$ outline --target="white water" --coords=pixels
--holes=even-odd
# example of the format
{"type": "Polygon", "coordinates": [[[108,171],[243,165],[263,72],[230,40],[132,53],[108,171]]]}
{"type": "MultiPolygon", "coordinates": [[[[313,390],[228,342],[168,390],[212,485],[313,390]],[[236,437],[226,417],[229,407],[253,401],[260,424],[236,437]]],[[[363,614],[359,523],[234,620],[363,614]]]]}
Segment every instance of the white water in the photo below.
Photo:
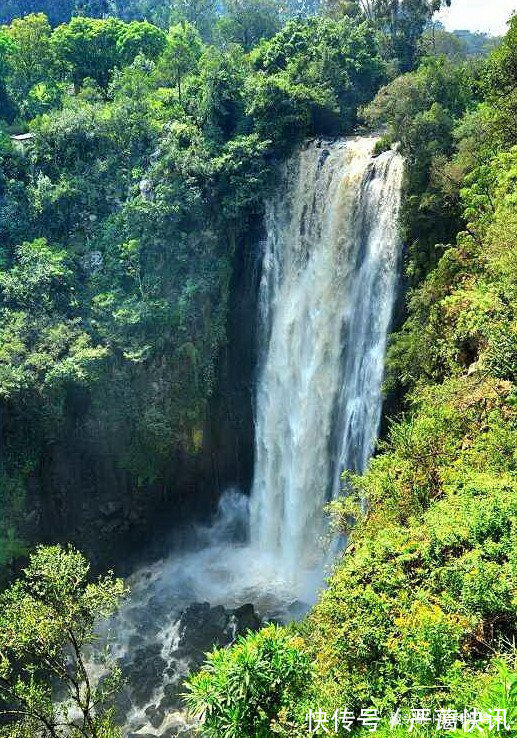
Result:
{"type": "Polygon", "coordinates": [[[292,574],[312,565],[322,557],[317,544],[324,530],[322,512],[326,500],[339,494],[342,469],[363,471],[374,449],[382,410],[381,388],[386,341],[394,300],[399,244],[397,228],[403,161],[392,151],[372,159],[375,138],[357,138],[330,144],[314,141],[287,165],[284,189],[268,207],[268,231],[260,295],[263,347],[263,362],[257,397],[255,476],[251,501],[251,544],[274,555],[285,570],[292,574]]]}
{"type": "Polygon", "coordinates": [[[374,138],[357,138],[332,143],[312,142],[288,163],[280,192],[267,208],[267,234],[260,291],[261,357],[256,400],[256,449],[255,474],[251,500],[232,490],[221,499],[219,514],[211,528],[199,531],[196,550],[175,554],[135,573],[130,580],[132,597],[109,627],[115,641],[114,654],[138,660],[143,649],[158,643],[165,668],[146,704],[128,711],[126,728],[138,735],[166,735],[167,728],[183,716],[166,711],[163,724],[156,728],[149,723],[144,710],[160,703],[168,686],[178,681],[188,668],[188,663],[178,663],[174,648],[178,635],[180,613],[192,602],[206,602],[231,608],[251,601],[262,616],[292,617],[299,609],[297,601],[312,602],[323,575],[324,554],[319,544],[325,529],[324,502],[340,492],[340,474],[343,469],[363,471],[374,448],[382,407],[381,385],[387,336],[394,300],[399,246],[397,228],[403,160],[393,151],[373,159],[374,138]],[[250,541],[232,534],[250,525],[250,541]]]}

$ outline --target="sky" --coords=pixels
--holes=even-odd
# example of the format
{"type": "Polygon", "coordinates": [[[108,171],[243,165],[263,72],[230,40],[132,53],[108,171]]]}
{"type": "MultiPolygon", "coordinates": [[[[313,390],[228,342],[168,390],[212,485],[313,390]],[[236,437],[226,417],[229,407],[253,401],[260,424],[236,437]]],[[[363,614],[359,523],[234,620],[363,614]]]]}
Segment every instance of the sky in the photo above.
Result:
{"type": "Polygon", "coordinates": [[[513,11],[517,11],[517,0],[452,0],[451,7],[442,11],[435,17],[443,22],[447,30],[466,29],[487,32],[493,35],[502,35],[507,31],[506,22],[511,15],[513,11]]]}

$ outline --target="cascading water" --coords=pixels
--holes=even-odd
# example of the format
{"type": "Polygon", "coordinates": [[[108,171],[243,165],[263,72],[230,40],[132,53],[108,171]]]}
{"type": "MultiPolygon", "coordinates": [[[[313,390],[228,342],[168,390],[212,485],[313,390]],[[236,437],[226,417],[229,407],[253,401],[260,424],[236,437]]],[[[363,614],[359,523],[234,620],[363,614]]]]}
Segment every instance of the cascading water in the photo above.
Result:
{"type": "Polygon", "coordinates": [[[323,531],[323,508],[325,501],[339,492],[341,470],[363,471],[373,450],[381,414],[381,387],[386,341],[394,300],[398,251],[397,218],[400,202],[402,158],[391,150],[374,159],[375,138],[356,138],[335,143],[313,142],[288,164],[283,191],[268,205],[266,242],[260,297],[263,346],[263,360],[257,398],[255,475],[251,503],[251,543],[277,556],[289,572],[302,569],[315,553],[315,545],[323,531]]]}
{"type": "Polygon", "coordinates": [[[197,546],[190,551],[174,552],[166,559],[136,572],[129,581],[133,596],[108,627],[113,650],[129,680],[121,710],[128,736],[155,735],[163,738],[189,731],[179,698],[182,677],[214,642],[229,643],[239,624],[244,630],[254,616],[238,607],[252,602],[263,617],[285,619],[300,616],[305,603],[314,599],[325,559],[317,544],[324,529],[323,503],[339,493],[341,469],[363,470],[373,450],[381,412],[381,385],[386,342],[394,299],[398,247],[397,224],[403,166],[399,154],[390,151],[374,158],[375,138],[356,138],[337,142],[312,142],[287,164],[282,187],[267,208],[267,233],[260,290],[261,358],[256,401],[256,455],[254,483],[250,501],[238,491],[230,491],[221,500],[219,514],[211,528],[197,531],[197,546]],[[242,540],[249,522],[251,541],[242,540]],[[213,605],[192,605],[205,601],[213,605]]]}

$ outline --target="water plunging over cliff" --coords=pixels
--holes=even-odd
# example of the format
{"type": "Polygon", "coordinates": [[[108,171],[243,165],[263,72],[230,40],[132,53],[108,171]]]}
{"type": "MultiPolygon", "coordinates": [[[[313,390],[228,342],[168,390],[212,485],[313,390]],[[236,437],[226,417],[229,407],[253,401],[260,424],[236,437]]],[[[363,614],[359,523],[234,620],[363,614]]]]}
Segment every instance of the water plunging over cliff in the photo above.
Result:
{"type": "Polygon", "coordinates": [[[260,292],[262,359],[256,402],[256,463],[251,505],[251,543],[277,557],[288,572],[310,565],[323,529],[322,511],[325,501],[339,493],[341,470],[363,471],[374,448],[381,415],[381,388],[386,340],[394,302],[398,252],[397,220],[403,167],[401,157],[391,150],[374,159],[372,154],[376,139],[368,137],[331,143],[313,142],[287,165],[282,190],[268,206],[266,243],[260,292]]]}
{"type": "Polygon", "coordinates": [[[196,544],[190,550],[173,552],[168,558],[136,572],[130,580],[132,597],[107,627],[114,638],[113,651],[122,664],[129,682],[121,709],[127,731],[164,737],[187,726],[180,697],[182,678],[214,643],[229,643],[239,624],[243,631],[256,616],[240,606],[253,602],[259,615],[271,620],[297,618],[315,597],[326,560],[318,544],[324,529],[324,502],[339,493],[341,469],[363,470],[372,452],[378,430],[382,404],[381,389],[385,349],[395,292],[398,251],[397,225],[403,162],[395,151],[373,158],[375,138],[359,138],[331,143],[313,141],[287,164],[279,193],[267,206],[267,233],[260,290],[261,353],[256,402],[256,463],[251,501],[236,489],[222,497],[218,516],[210,528],[198,530],[196,544]],[[252,540],[245,540],[249,522],[252,540]]]}

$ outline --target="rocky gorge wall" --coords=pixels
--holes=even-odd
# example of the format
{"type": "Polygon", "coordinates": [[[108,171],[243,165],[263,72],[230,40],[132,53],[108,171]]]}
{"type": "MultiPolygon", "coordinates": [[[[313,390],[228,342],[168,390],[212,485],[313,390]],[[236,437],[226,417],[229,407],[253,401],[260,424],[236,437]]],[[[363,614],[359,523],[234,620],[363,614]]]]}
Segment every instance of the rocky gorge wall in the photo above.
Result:
{"type": "MultiPolygon", "coordinates": [[[[223,491],[233,485],[247,492],[250,486],[253,467],[253,429],[252,404],[255,358],[256,309],[260,226],[257,222],[255,229],[236,248],[231,279],[226,343],[221,349],[216,369],[215,390],[208,400],[200,447],[194,452],[171,446],[167,465],[154,480],[141,483],[124,464],[124,450],[131,440],[132,429],[124,426],[115,407],[110,407],[108,392],[105,399],[75,396],[63,421],[42,454],[42,461],[29,477],[25,516],[21,528],[22,538],[30,542],[71,542],[85,552],[96,566],[114,566],[124,573],[129,572],[145,551],[150,556],[158,555],[172,546],[181,544],[191,522],[206,520],[212,514],[223,491]]],[[[151,367],[140,378],[141,384],[159,382],[159,368],[151,367]]],[[[4,433],[9,433],[9,423],[3,426],[4,433]]],[[[153,464],[152,449],[148,463],[153,464]]]]}

